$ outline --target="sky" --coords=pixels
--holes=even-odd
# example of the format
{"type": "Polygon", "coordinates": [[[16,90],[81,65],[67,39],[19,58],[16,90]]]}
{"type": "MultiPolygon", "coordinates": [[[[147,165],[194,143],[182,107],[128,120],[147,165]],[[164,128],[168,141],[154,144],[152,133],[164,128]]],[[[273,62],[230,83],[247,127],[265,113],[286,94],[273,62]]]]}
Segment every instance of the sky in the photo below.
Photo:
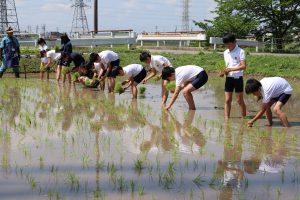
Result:
{"type": "MultiPolygon", "coordinates": [[[[98,29],[102,30],[115,29],[132,29],[137,32],[169,31],[180,31],[182,24],[183,0],[98,0],[99,8],[98,29]]],[[[39,31],[42,24],[46,24],[46,31],[51,31],[70,32],[72,23],[74,9],[72,6],[76,0],[15,0],[19,23],[20,29],[23,30],[28,30],[28,26],[31,26],[32,33],[36,31],[36,27],[39,26],[39,31]]],[[[200,29],[192,23],[193,20],[197,21],[201,21],[205,19],[211,19],[215,16],[210,12],[214,10],[216,5],[214,0],[190,0],[190,9],[189,13],[190,21],[190,29],[195,31],[200,29]]],[[[91,7],[85,9],[88,21],[89,29],[93,31],[93,0],[87,0],[85,3],[91,7]]]]}

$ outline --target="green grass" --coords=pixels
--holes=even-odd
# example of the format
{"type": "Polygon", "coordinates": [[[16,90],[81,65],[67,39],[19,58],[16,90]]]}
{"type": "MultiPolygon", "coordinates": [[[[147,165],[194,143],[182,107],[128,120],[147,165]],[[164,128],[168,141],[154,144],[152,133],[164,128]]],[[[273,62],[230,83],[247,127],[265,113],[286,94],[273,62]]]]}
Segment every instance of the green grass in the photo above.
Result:
{"type": "MultiPolygon", "coordinates": [[[[266,76],[298,77],[300,77],[300,57],[296,56],[290,56],[260,55],[246,55],[247,63],[247,67],[246,74],[250,75],[251,74],[266,76]]],[[[175,68],[176,67],[186,65],[197,65],[203,67],[206,71],[211,72],[219,72],[224,62],[222,53],[208,52],[202,52],[197,55],[186,54],[182,54],[160,53],[169,59],[175,68]]],[[[124,47],[118,47],[111,49],[118,53],[121,59],[121,66],[125,66],[134,63],[139,63],[144,64],[139,61],[139,54],[144,50],[140,49],[135,49],[129,50],[124,47]]],[[[24,65],[26,65],[26,72],[39,72],[40,58],[33,57],[30,59],[22,58],[20,62],[20,71],[23,72],[24,70],[24,65]]],[[[92,50],[89,48],[74,48],[73,51],[76,52],[99,52],[104,49],[99,47],[92,50]]],[[[29,53],[33,54],[39,51],[31,50],[24,50],[21,54],[29,53]]],[[[50,71],[54,72],[56,67],[52,67],[50,71]]],[[[85,55],[86,60],[88,60],[87,56],[85,55]]],[[[9,71],[11,72],[11,68],[9,71]]]]}

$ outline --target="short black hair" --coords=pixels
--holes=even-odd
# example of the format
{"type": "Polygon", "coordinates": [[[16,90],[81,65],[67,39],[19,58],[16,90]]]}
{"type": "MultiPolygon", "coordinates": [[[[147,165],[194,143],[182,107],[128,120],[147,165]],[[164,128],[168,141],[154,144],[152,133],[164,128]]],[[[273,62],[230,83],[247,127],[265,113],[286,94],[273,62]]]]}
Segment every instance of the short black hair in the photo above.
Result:
{"type": "Polygon", "coordinates": [[[151,59],[151,54],[149,52],[145,51],[141,53],[140,56],[140,61],[143,62],[147,60],[147,58],[149,58],[150,57],[151,59]]]}
{"type": "Polygon", "coordinates": [[[175,73],[175,69],[171,67],[165,67],[164,69],[163,67],[162,74],[162,78],[163,80],[167,80],[170,76],[172,76],[173,73],[175,73]]]}
{"type": "Polygon", "coordinates": [[[115,77],[119,75],[119,71],[124,69],[120,66],[116,66],[112,68],[112,72],[111,72],[113,77],[115,77]]]}
{"type": "Polygon", "coordinates": [[[62,34],[60,38],[61,38],[61,44],[63,45],[70,41],[70,40],[67,34],[65,33],[63,34],[62,34]]]}
{"type": "Polygon", "coordinates": [[[237,40],[236,39],[235,35],[231,33],[228,33],[224,35],[223,38],[223,43],[225,44],[229,43],[233,43],[237,40]]]}
{"type": "Polygon", "coordinates": [[[262,87],[261,83],[258,80],[251,78],[252,79],[248,79],[246,83],[245,90],[246,94],[250,94],[259,90],[260,87],[262,87]]]}
{"type": "Polygon", "coordinates": [[[38,46],[39,45],[43,44],[41,43],[46,44],[46,42],[44,38],[39,38],[37,42],[38,46]]]}
{"type": "Polygon", "coordinates": [[[95,62],[99,56],[98,53],[93,52],[93,53],[90,54],[89,59],[90,62],[95,62]]]}

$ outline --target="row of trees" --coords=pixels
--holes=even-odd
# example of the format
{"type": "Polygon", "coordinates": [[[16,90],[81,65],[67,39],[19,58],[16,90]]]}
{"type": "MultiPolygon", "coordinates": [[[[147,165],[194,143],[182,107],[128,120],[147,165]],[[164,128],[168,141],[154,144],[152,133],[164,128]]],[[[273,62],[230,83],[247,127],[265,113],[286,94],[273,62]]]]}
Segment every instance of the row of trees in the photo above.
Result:
{"type": "Polygon", "coordinates": [[[216,14],[216,16],[213,20],[206,20],[199,22],[194,21],[194,23],[207,32],[207,36],[222,37],[224,33],[231,32],[235,34],[239,38],[244,38],[250,35],[254,35],[256,39],[261,41],[266,34],[272,34],[272,37],[276,39],[277,50],[283,49],[284,42],[287,38],[300,33],[300,0],[214,0],[217,4],[216,10],[212,12],[216,14]]]}

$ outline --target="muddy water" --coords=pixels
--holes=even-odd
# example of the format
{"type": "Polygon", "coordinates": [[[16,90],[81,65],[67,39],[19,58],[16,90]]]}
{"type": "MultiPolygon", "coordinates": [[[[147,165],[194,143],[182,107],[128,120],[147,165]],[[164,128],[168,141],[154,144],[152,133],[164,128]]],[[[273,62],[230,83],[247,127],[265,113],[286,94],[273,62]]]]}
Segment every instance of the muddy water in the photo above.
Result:
{"type": "MultiPolygon", "coordinates": [[[[232,119],[226,124],[223,119],[223,80],[211,78],[208,84],[202,89],[194,93],[197,110],[189,113],[184,99],[181,95],[172,108],[170,113],[162,112],[160,106],[160,84],[146,84],[146,95],[133,102],[129,92],[119,95],[102,94],[98,91],[87,89],[80,86],[56,85],[55,81],[45,82],[34,80],[25,80],[3,79],[0,85],[0,159],[1,163],[0,174],[0,199],[299,199],[300,163],[300,113],[300,82],[291,82],[295,90],[292,98],[284,108],[292,125],[289,129],[282,128],[278,120],[274,117],[275,125],[271,128],[265,127],[265,119],[260,120],[253,128],[247,128],[246,121],[242,121],[235,103],[232,113],[232,119]]],[[[249,116],[253,116],[259,108],[253,97],[247,95],[246,100],[249,116]]]]}

